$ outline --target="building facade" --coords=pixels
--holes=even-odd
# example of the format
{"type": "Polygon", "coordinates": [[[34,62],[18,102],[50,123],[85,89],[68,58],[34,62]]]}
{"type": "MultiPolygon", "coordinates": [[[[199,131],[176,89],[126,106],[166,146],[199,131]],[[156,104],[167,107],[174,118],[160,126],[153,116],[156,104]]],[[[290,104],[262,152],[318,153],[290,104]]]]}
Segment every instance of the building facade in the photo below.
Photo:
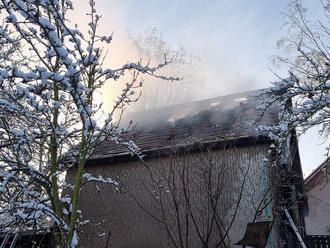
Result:
{"type": "Polygon", "coordinates": [[[309,215],[305,217],[306,225],[306,233],[309,235],[330,235],[330,177],[330,161],[327,159],[305,179],[305,183],[306,193],[308,199],[309,209],[309,215]]]}
{"type": "MultiPolygon", "coordinates": [[[[86,182],[81,193],[79,204],[83,218],[90,221],[79,229],[79,247],[120,247],[125,248],[154,247],[235,247],[235,244],[245,245],[249,244],[255,247],[298,247],[297,238],[285,219],[283,206],[288,208],[301,233],[304,233],[303,209],[305,204],[302,175],[296,139],[292,135],[290,160],[284,166],[270,149],[271,141],[267,134],[256,131],[256,125],[275,125],[278,121],[278,113],[276,109],[271,109],[261,115],[256,109],[253,92],[217,98],[150,111],[131,114],[125,119],[135,121],[137,125],[133,132],[125,134],[127,138],[135,141],[139,150],[144,156],[143,162],[130,154],[125,148],[108,141],[95,150],[85,169],[86,173],[118,181],[120,186],[116,187],[98,182],[86,182]],[[263,224],[262,230],[257,230],[255,223],[263,224]]],[[[72,182],[75,168],[67,171],[67,181],[72,182]]]]}

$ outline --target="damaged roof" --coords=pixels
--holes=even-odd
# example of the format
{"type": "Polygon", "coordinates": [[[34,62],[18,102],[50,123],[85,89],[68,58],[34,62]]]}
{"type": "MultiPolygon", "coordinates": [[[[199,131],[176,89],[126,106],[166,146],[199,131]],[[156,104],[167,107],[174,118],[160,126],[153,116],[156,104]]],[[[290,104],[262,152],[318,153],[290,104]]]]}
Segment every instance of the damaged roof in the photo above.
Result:
{"type": "MultiPolygon", "coordinates": [[[[257,138],[261,136],[265,137],[266,135],[256,131],[256,124],[271,125],[278,123],[278,110],[273,107],[262,115],[261,111],[257,109],[256,91],[249,92],[217,97],[200,101],[170,106],[158,109],[130,113],[123,117],[123,121],[124,125],[132,121],[135,125],[134,131],[124,134],[135,142],[141,152],[147,153],[151,151],[160,150],[172,147],[178,147],[187,146],[195,144],[208,144],[221,141],[236,140],[244,138],[257,138]]],[[[95,149],[93,154],[89,160],[95,160],[129,155],[127,148],[109,141],[106,141],[95,149]]]]}

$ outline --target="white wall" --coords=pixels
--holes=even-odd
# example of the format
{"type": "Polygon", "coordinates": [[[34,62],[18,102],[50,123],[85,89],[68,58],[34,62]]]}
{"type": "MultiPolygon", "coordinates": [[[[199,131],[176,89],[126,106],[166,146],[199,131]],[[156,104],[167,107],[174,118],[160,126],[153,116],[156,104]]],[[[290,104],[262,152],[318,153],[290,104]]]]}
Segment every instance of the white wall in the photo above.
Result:
{"type": "Polygon", "coordinates": [[[328,181],[324,178],[319,184],[309,191],[307,193],[308,200],[310,212],[309,211],[309,216],[305,217],[306,225],[306,231],[308,235],[330,235],[330,177],[328,174],[328,181]]]}

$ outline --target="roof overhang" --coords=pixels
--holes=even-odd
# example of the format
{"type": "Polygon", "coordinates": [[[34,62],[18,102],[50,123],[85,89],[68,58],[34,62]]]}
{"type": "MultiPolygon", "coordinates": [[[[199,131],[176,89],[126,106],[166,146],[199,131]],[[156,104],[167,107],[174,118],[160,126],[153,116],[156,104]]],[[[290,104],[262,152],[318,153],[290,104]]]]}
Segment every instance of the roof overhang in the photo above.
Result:
{"type": "MultiPolygon", "coordinates": [[[[155,158],[166,157],[173,154],[180,155],[180,154],[193,153],[201,152],[207,150],[214,150],[234,148],[249,146],[262,145],[271,144],[271,140],[268,136],[260,135],[255,137],[251,136],[231,137],[223,139],[215,140],[211,140],[200,142],[178,144],[171,146],[164,147],[156,149],[152,149],[141,151],[144,156],[144,160],[155,158]]],[[[139,160],[138,156],[130,153],[126,151],[125,153],[107,156],[100,156],[92,158],[87,161],[86,166],[97,165],[107,165],[114,164],[120,162],[135,161],[139,160]]]]}

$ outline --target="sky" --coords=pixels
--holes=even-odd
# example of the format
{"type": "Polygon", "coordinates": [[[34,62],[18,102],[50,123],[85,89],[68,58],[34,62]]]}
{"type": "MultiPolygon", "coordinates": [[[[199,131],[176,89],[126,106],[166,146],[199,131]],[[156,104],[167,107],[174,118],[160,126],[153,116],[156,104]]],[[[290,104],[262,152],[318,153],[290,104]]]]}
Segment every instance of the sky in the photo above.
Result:
{"type": "MultiPolygon", "coordinates": [[[[102,32],[114,33],[113,46],[109,53],[114,59],[113,63],[124,63],[137,56],[130,51],[130,42],[127,38],[128,33],[136,37],[143,33],[147,27],[156,27],[162,34],[163,39],[170,44],[181,45],[189,52],[200,57],[201,61],[199,70],[202,74],[202,86],[198,93],[198,98],[201,99],[262,88],[269,87],[271,82],[276,80],[274,72],[284,76],[287,68],[275,66],[272,62],[273,56],[286,52],[276,49],[276,41],[285,36],[284,19],[284,14],[287,9],[288,0],[207,0],[109,0],[96,0],[96,6],[103,15],[103,21],[101,25],[102,32]]],[[[299,139],[299,146],[304,175],[305,177],[324,160],[325,147],[318,135],[318,130],[314,129],[299,139]]],[[[306,0],[306,5],[316,13],[319,12],[315,4],[319,1],[306,0]]],[[[84,6],[83,1],[79,0],[78,10],[84,6]]],[[[109,90],[109,100],[111,94],[109,90]]]]}

